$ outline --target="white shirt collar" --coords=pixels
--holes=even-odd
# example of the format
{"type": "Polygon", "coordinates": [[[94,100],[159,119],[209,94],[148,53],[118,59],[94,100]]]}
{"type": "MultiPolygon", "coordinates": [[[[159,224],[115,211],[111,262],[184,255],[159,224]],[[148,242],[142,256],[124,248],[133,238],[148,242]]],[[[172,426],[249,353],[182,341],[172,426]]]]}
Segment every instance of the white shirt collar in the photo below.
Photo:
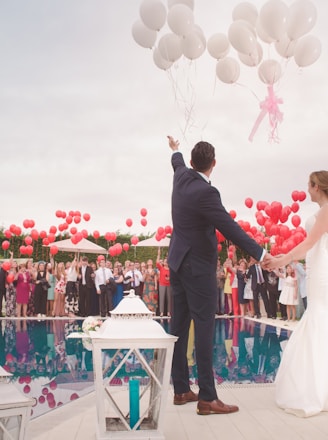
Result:
{"type": "Polygon", "coordinates": [[[201,172],[197,171],[198,174],[208,183],[210,183],[210,180],[208,176],[201,172]]]}

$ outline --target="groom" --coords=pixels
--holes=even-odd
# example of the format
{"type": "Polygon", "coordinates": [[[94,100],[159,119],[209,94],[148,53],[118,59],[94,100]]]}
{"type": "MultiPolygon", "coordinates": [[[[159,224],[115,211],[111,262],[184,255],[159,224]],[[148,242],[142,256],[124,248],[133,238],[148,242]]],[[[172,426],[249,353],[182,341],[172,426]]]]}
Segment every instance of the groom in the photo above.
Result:
{"type": "Polygon", "coordinates": [[[219,191],[210,184],[209,178],[216,163],[214,146],[206,142],[197,143],[191,153],[191,169],[187,168],[182,155],[178,150],[179,142],[168,136],[170,147],[172,151],[172,164],[174,171],[172,202],[172,210],[173,230],[168,257],[173,304],[173,315],[171,325],[171,332],[178,337],[174,351],[172,366],[172,376],[174,388],[174,404],[181,405],[198,400],[197,413],[201,415],[230,413],[238,411],[238,406],[224,404],[217,396],[213,375],[212,364],[213,341],[217,295],[216,273],[217,259],[217,246],[216,229],[220,231],[224,236],[259,261],[272,259],[259,245],[247,235],[231,217],[222,204],[219,191]],[[199,395],[190,390],[188,365],[186,356],[189,330],[191,319],[195,323],[195,345],[198,375],[199,395]]]}

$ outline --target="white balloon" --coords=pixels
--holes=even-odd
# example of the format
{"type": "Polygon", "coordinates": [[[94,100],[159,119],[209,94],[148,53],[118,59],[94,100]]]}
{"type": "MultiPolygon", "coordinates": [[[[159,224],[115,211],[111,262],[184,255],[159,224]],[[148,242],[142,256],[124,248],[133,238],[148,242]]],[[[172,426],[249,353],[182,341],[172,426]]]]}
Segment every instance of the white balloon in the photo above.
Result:
{"type": "Polygon", "coordinates": [[[258,17],[256,25],[256,31],[259,38],[264,42],[269,44],[275,41],[274,40],[274,39],[269,36],[264,30],[259,17],[258,17]]]}
{"type": "Polygon", "coordinates": [[[319,57],[321,53],[321,44],[320,40],[316,37],[312,35],[306,35],[297,41],[294,52],[294,57],[296,64],[300,67],[305,67],[314,63],[319,57]]]}
{"type": "Polygon", "coordinates": [[[143,0],[140,6],[139,11],[141,19],[145,25],[147,27],[153,30],[159,31],[164,25],[166,21],[166,9],[163,3],[159,0],[143,0]]]}
{"type": "Polygon", "coordinates": [[[191,32],[184,37],[181,42],[183,55],[187,57],[188,59],[193,60],[198,58],[204,53],[206,46],[204,44],[202,39],[197,32],[191,32]]]}
{"type": "Polygon", "coordinates": [[[167,70],[171,67],[173,63],[170,61],[165,60],[161,55],[159,49],[156,47],[153,52],[153,60],[156,66],[161,69],[166,71],[167,70]]]}
{"type": "Polygon", "coordinates": [[[207,44],[207,49],[210,55],[216,59],[224,58],[228,53],[230,48],[230,44],[229,40],[225,34],[221,33],[218,33],[214,34],[208,39],[207,44]]]}
{"type": "Polygon", "coordinates": [[[278,54],[285,58],[289,58],[293,56],[296,43],[295,39],[292,42],[286,33],[279,41],[275,42],[275,48],[278,54]]]}
{"type": "Polygon", "coordinates": [[[181,39],[180,37],[175,34],[171,33],[167,34],[166,34],[161,37],[158,43],[158,48],[162,57],[163,58],[168,61],[174,62],[180,58],[182,54],[181,39]]]}
{"type": "Polygon", "coordinates": [[[257,16],[258,18],[258,12],[256,7],[252,4],[248,2],[242,2],[237,5],[233,10],[232,15],[233,20],[235,21],[240,19],[244,20],[248,22],[254,27],[256,26],[257,16]]]}
{"type": "Polygon", "coordinates": [[[261,80],[262,81],[266,84],[270,84],[271,85],[275,83],[280,79],[282,72],[280,64],[275,60],[271,59],[267,60],[266,60],[261,63],[258,69],[258,73],[261,80]]]}
{"type": "Polygon", "coordinates": [[[156,31],[147,28],[141,20],[138,20],[133,24],[132,29],[132,35],[137,44],[145,48],[151,48],[155,45],[157,35],[156,31]]]}
{"type": "Polygon", "coordinates": [[[203,31],[200,26],[195,24],[192,29],[192,32],[196,32],[199,36],[201,40],[202,41],[205,48],[206,48],[206,39],[203,31]]]}
{"type": "Polygon", "coordinates": [[[177,4],[172,7],[169,11],[167,17],[167,21],[168,25],[173,32],[178,35],[184,36],[191,32],[194,25],[194,16],[192,10],[188,6],[181,4],[177,4]]]}
{"type": "Polygon", "coordinates": [[[238,80],[240,73],[240,68],[239,64],[235,59],[230,57],[226,57],[226,58],[221,59],[217,62],[216,69],[216,74],[217,76],[222,82],[230,84],[234,83],[238,80]]]}
{"type": "Polygon", "coordinates": [[[248,26],[244,20],[237,20],[232,23],[229,28],[228,33],[228,37],[231,44],[237,51],[245,54],[249,54],[253,53],[256,48],[257,40],[253,33],[251,31],[248,26]]]}
{"type": "Polygon", "coordinates": [[[283,1],[279,0],[270,0],[263,5],[260,11],[259,16],[263,30],[272,38],[275,40],[279,40],[285,33],[288,19],[289,9],[287,5],[283,1]]]}
{"type": "Polygon", "coordinates": [[[312,30],[316,22],[317,16],[317,11],[314,5],[311,1],[307,0],[297,0],[290,6],[290,10],[289,17],[287,25],[287,33],[289,38],[293,40],[301,37],[305,34],[312,30]]]}
{"type": "Polygon", "coordinates": [[[256,66],[262,61],[263,55],[263,51],[262,47],[259,42],[258,44],[257,42],[257,50],[253,53],[249,55],[238,53],[238,56],[241,62],[246,65],[252,67],[256,66]]]}
{"type": "Polygon", "coordinates": [[[168,3],[168,7],[169,9],[173,6],[177,4],[184,4],[190,8],[192,10],[194,10],[194,0],[168,0],[167,3],[168,3]]]}

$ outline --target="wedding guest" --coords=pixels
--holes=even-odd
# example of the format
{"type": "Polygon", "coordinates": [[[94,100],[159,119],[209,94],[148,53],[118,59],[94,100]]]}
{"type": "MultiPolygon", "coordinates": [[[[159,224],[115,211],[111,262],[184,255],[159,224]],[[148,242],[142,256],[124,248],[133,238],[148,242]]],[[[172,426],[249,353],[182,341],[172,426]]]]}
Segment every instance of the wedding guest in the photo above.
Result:
{"type": "Polygon", "coordinates": [[[113,274],[111,270],[106,266],[105,260],[101,260],[99,263],[99,268],[95,272],[95,285],[97,293],[99,297],[99,302],[100,316],[104,317],[108,316],[110,311],[113,309],[113,296],[112,291],[110,288],[110,279],[113,278],[113,274]]]}
{"type": "Polygon", "coordinates": [[[159,292],[159,312],[161,317],[163,317],[165,308],[165,301],[167,306],[167,316],[170,317],[172,312],[172,307],[171,302],[172,302],[170,282],[170,271],[167,258],[164,258],[162,263],[160,257],[160,248],[158,248],[157,260],[156,261],[156,266],[159,272],[158,280],[159,292]]]}
{"type": "Polygon", "coordinates": [[[157,307],[158,303],[158,281],[157,272],[153,266],[153,262],[150,258],[147,262],[146,267],[142,274],[143,276],[143,294],[142,298],[149,310],[156,314],[157,307]]]}
{"type": "Polygon", "coordinates": [[[91,291],[91,316],[98,316],[99,314],[99,298],[96,290],[95,283],[95,273],[97,269],[97,266],[95,262],[93,260],[90,264],[90,268],[91,267],[93,272],[91,276],[93,281],[93,285],[91,291]]]}
{"type": "Polygon", "coordinates": [[[266,281],[267,285],[267,289],[269,297],[271,316],[274,319],[278,318],[277,317],[278,304],[279,300],[280,293],[278,290],[278,286],[279,278],[277,274],[277,271],[273,270],[271,271],[267,271],[266,281]]]}
{"type": "Polygon", "coordinates": [[[19,270],[16,276],[16,317],[27,317],[27,307],[30,295],[30,275],[26,268],[26,264],[22,262],[19,266],[19,270]]]}
{"type": "Polygon", "coordinates": [[[55,272],[56,282],[54,290],[54,305],[53,310],[54,316],[64,316],[65,312],[64,307],[65,303],[66,283],[66,274],[64,262],[60,262],[55,265],[55,272]]]}
{"type": "Polygon", "coordinates": [[[224,292],[228,309],[228,315],[232,316],[233,314],[232,301],[232,282],[234,278],[234,273],[232,269],[232,260],[229,258],[227,258],[224,263],[223,268],[224,266],[225,277],[224,292]]]}
{"type": "Polygon", "coordinates": [[[284,281],[284,285],[279,298],[279,302],[286,305],[287,309],[287,320],[296,321],[296,305],[298,304],[298,300],[297,279],[293,268],[290,264],[286,266],[286,276],[284,281]]]}
{"type": "Polygon", "coordinates": [[[127,290],[134,289],[136,295],[141,295],[141,292],[140,285],[143,280],[142,274],[139,270],[135,268],[135,263],[130,261],[128,271],[124,274],[125,287],[127,290]]]}
{"type": "Polygon", "coordinates": [[[78,280],[79,282],[79,307],[78,305],[79,311],[79,315],[83,317],[90,316],[91,314],[91,300],[92,290],[94,286],[93,270],[89,264],[88,259],[85,255],[81,260],[79,268],[78,280]]]}
{"type": "Polygon", "coordinates": [[[48,282],[50,287],[48,288],[47,299],[47,316],[54,316],[54,307],[55,291],[54,293],[56,283],[57,281],[55,276],[53,273],[54,267],[52,263],[48,263],[47,266],[48,282]]]}
{"type": "Polygon", "coordinates": [[[113,273],[113,277],[115,282],[117,286],[116,291],[113,296],[113,308],[115,308],[120,302],[123,298],[123,279],[124,279],[123,275],[122,266],[121,264],[117,264],[116,267],[114,264],[113,273]]]}
{"type": "Polygon", "coordinates": [[[298,291],[299,297],[303,298],[302,299],[303,304],[305,311],[307,307],[306,282],[306,272],[305,265],[303,264],[298,260],[297,260],[293,262],[293,267],[294,267],[297,279],[298,291]]]}
{"type": "Polygon", "coordinates": [[[217,280],[217,287],[218,297],[216,314],[219,315],[224,315],[225,311],[225,296],[224,291],[225,277],[225,273],[224,269],[221,264],[220,260],[218,257],[217,264],[216,276],[217,280]]]}
{"type": "Polygon", "coordinates": [[[246,279],[247,264],[246,260],[240,260],[238,268],[236,274],[236,278],[238,282],[238,302],[240,306],[240,312],[241,316],[245,316],[247,311],[248,300],[244,298],[244,294],[246,283],[247,277],[246,279]]]}
{"type": "Polygon", "coordinates": [[[66,265],[66,279],[65,306],[65,314],[70,317],[75,317],[78,313],[78,295],[77,286],[78,268],[78,264],[76,256],[71,263],[69,261],[66,265]]]}
{"type": "Polygon", "coordinates": [[[34,282],[35,283],[34,300],[35,313],[38,318],[46,318],[47,296],[49,286],[48,277],[45,261],[40,261],[37,266],[37,271],[35,275],[34,282]]]}

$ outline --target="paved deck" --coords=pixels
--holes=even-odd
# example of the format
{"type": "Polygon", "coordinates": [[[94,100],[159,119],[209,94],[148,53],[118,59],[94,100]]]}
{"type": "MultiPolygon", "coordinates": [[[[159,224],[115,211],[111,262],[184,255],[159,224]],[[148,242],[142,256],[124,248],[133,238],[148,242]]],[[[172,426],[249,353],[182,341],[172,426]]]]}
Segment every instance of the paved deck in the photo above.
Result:
{"type": "MultiPolygon", "coordinates": [[[[306,419],[302,419],[286,413],[277,407],[274,400],[274,384],[226,385],[222,384],[218,388],[219,397],[227,403],[237,404],[241,410],[237,413],[226,415],[200,416],[196,414],[196,404],[192,403],[181,406],[173,406],[173,390],[170,388],[165,417],[165,426],[164,433],[166,440],[221,440],[225,439],[234,440],[328,440],[328,412],[306,419]]],[[[92,393],[29,422],[27,440],[56,440],[63,438],[73,440],[96,440],[96,419],[95,394],[92,393]]],[[[293,330],[298,323],[262,318],[260,322],[293,330]]]]}

